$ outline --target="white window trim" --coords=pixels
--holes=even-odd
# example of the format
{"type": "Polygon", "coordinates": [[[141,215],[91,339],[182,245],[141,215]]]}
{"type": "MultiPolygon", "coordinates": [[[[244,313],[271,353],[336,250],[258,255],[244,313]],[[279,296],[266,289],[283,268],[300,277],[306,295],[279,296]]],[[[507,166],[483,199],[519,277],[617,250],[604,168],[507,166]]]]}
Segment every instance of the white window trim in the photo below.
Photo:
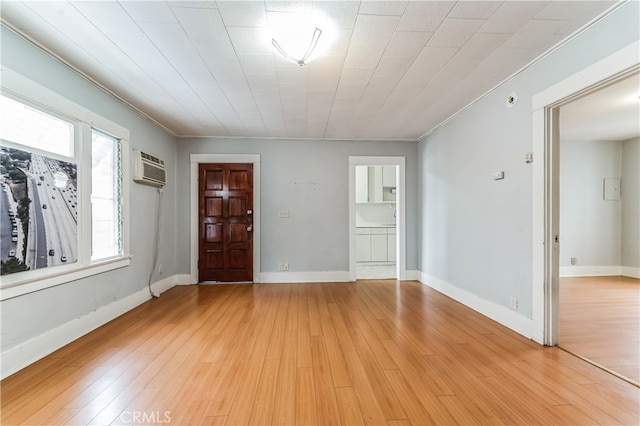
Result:
{"type": "MultiPolygon", "coordinates": [[[[8,299],[127,266],[130,264],[130,218],[129,197],[130,178],[129,155],[130,151],[129,140],[129,130],[105,118],[37,83],[3,66],[0,70],[0,85],[2,92],[37,106],[42,106],[44,111],[52,111],[78,123],[77,134],[75,138],[74,155],[77,160],[81,177],[78,181],[78,191],[80,198],[78,205],[78,213],[81,218],[78,224],[78,260],[72,264],[2,276],[0,284],[0,300],[8,299]],[[122,255],[114,258],[91,262],[91,222],[89,214],[91,210],[91,188],[88,184],[91,180],[91,156],[83,150],[90,147],[92,127],[120,139],[122,160],[121,167],[122,179],[121,196],[123,226],[122,231],[122,255]]],[[[54,158],[58,155],[45,153],[54,158]]]]}

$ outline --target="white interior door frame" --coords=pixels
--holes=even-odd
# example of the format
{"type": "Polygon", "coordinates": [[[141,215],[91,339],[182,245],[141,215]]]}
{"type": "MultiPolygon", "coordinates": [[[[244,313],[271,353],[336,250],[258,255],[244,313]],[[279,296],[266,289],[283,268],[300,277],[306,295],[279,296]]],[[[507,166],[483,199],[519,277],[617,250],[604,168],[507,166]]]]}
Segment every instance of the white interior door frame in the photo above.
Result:
{"type": "Polygon", "coordinates": [[[533,96],[532,101],[533,148],[532,189],[533,220],[532,229],[533,258],[532,263],[532,300],[533,338],[536,342],[550,346],[556,345],[558,338],[558,304],[559,300],[558,231],[559,216],[558,193],[559,171],[558,154],[558,107],[638,71],[640,67],[638,53],[640,49],[640,40],[616,52],[533,96]]]}
{"type": "Polygon", "coordinates": [[[195,284],[199,282],[198,271],[198,230],[199,226],[198,207],[199,196],[198,179],[198,168],[200,163],[232,163],[253,164],[253,239],[253,282],[256,283],[260,282],[260,234],[261,225],[260,206],[260,169],[261,159],[259,154],[190,154],[190,209],[191,213],[190,218],[190,280],[191,284],[195,284]]]}
{"type": "Polygon", "coordinates": [[[401,280],[406,280],[406,190],[405,157],[393,156],[349,156],[349,262],[349,277],[350,281],[356,281],[356,213],[355,176],[356,166],[371,166],[375,165],[390,166],[397,166],[396,173],[397,190],[396,195],[396,231],[397,235],[396,244],[396,279],[401,280]]]}

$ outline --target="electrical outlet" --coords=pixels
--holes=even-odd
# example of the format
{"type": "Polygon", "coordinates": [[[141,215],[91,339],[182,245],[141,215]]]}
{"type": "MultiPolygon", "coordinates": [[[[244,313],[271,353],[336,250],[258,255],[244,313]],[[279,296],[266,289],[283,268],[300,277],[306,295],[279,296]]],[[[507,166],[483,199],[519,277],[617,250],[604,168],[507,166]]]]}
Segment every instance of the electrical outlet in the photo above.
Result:
{"type": "Polygon", "coordinates": [[[517,311],[518,309],[518,302],[517,297],[513,296],[510,296],[510,308],[517,311]]]}
{"type": "Polygon", "coordinates": [[[283,270],[285,271],[289,271],[289,264],[290,263],[286,262],[284,263],[283,264],[283,270]]]}
{"type": "Polygon", "coordinates": [[[164,270],[164,268],[163,264],[159,264],[158,267],[158,274],[163,274],[164,270]]]}
{"type": "Polygon", "coordinates": [[[284,264],[281,262],[280,261],[277,265],[277,270],[279,271],[283,271],[284,269],[284,264]]]}
{"type": "Polygon", "coordinates": [[[571,257],[570,261],[571,265],[577,265],[579,262],[578,258],[576,257],[571,257]]]}

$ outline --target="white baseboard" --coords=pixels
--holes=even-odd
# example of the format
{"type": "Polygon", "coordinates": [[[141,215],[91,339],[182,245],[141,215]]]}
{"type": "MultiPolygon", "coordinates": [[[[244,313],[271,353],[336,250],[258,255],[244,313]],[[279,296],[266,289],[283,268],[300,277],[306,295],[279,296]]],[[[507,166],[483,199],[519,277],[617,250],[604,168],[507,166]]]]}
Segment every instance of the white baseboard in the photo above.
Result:
{"type": "MultiPolygon", "coordinates": [[[[101,326],[152,298],[146,287],[135,293],[104,306],[84,316],[70,321],[1,353],[2,362],[0,368],[0,380],[9,376],[101,326]]],[[[155,294],[159,294],[175,286],[178,275],[174,275],[152,284],[152,290],[155,294]]]]}
{"type": "Polygon", "coordinates": [[[559,272],[559,277],[577,277],[600,276],[617,276],[622,275],[622,266],[599,266],[581,265],[579,266],[574,266],[560,267],[559,272]]]}
{"type": "Polygon", "coordinates": [[[417,270],[407,270],[405,276],[405,280],[410,281],[420,281],[421,279],[421,272],[417,270]]]}
{"type": "Polygon", "coordinates": [[[300,283],[323,282],[350,282],[349,271],[324,271],[318,272],[310,271],[308,272],[262,272],[260,276],[260,283],[300,283]]]}
{"type": "MultiPolygon", "coordinates": [[[[309,272],[263,272],[260,276],[260,283],[302,283],[325,282],[350,282],[350,276],[348,271],[337,271],[317,272],[311,271],[309,272]]],[[[404,280],[420,280],[420,271],[414,270],[407,270],[403,279],[404,280]]]]}
{"type": "Polygon", "coordinates": [[[517,312],[495,303],[484,299],[474,294],[441,280],[431,277],[425,273],[421,273],[420,281],[424,284],[443,294],[492,319],[502,325],[530,339],[533,338],[534,327],[533,320],[524,316],[517,312]]]}
{"type": "Polygon", "coordinates": [[[178,275],[174,275],[175,279],[175,285],[188,285],[197,284],[197,282],[192,282],[192,276],[189,274],[176,274],[178,275]]]}
{"type": "Polygon", "coordinates": [[[632,267],[628,267],[622,266],[621,269],[621,273],[620,275],[627,277],[635,278],[640,279],[640,268],[632,267]]]}

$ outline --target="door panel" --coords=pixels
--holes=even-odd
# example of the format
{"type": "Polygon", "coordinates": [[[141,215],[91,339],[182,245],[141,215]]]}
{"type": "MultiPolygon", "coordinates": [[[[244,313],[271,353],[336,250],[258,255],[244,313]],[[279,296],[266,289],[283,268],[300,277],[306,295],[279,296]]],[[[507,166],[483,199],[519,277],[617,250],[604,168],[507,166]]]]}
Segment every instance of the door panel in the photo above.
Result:
{"type": "Polygon", "coordinates": [[[200,225],[199,248],[199,281],[253,281],[253,224],[252,220],[253,200],[253,164],[199,164],[199,221],[200,225]]]}

